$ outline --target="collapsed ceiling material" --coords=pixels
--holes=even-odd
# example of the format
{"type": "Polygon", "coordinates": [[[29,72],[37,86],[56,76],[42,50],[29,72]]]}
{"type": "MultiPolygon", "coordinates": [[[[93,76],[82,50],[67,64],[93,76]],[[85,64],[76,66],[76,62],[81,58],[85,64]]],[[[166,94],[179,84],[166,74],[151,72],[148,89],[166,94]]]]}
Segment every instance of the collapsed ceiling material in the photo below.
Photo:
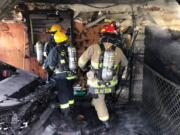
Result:
{"type": "MultiPolygon", "coordinates": [[[[28,2],[24,3],[27,5],[28,10],[36,10],[57,9],[59,10],[72,9],[75,13],[74,17],[76,17],[83,12],[94,12],[101,11],[106,14],[114,14],[111,16],[117,16],[121,18],[124,16],[124,18],[125,18],[130,15],[131,17],[132,11],[131,6],[133,6],[135,14],[136,14],[137,18],[140,17],[144,18],[144,20],[149,20],[147,21],[141,21],[146,23],[149,21],[154,24],[161,25],[165,27],[164,25],[169,25],[179,24],[178,19],[179,21],[180,14],[180,10],[178,4],[174,2],[176,1],[160,0],[161,1],[155,0],[147,1],[143,0],[146,2],[140,4],[139,1],[132,5],[129,4],[133,4],[131,2],[127,4],[118,4],[111,2],[107,3],[85,4],[54,4],[60,2],[56,1],[55,3],[49,3],[51,4],[43,3],[44,2],[49,2],[47,1],[41,1],[41,3],[36,2],[32,3],[33,2],[28,2]],[[167,7],[167,3],[168,1],[168,5],[167,7]],[[167,23],[168,20],[168,24],[167,23]]],[[[11,12],[13,17],[13,20],[21,20],[22,16],[20,13],[15,10],[16,11],[11,12]]],[[[3,4],[0,5],[2,7],[3,4]]]]}

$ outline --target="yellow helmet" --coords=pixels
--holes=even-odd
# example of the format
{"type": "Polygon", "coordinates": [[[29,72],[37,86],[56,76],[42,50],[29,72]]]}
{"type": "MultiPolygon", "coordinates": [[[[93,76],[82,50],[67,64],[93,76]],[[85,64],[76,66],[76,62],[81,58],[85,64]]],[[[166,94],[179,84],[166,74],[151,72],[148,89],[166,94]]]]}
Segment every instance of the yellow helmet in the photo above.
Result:
{"type": "Polygon", "coordinates": [[[55,33],[54,36],[54,41],[57,43],[61,43],[68,40],[68,36],[62,32],[59,31],[55,33]]]}
{"type": "Polygon", "coordinates": [[[61,29],[62,29],[60,25],[56,24],[52,25],[49,31],[50,32],[54,32],[61,31],[61,29]]]}

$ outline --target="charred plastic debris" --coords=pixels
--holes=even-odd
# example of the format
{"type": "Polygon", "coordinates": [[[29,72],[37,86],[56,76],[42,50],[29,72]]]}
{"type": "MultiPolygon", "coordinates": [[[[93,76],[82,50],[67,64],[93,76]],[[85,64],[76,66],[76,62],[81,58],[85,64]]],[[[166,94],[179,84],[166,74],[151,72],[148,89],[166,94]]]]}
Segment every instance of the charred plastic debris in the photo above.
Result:
{"type": "Polygon", "coordinates": [[[49,96],[52,92],[52,85],[42,85],[42,82],[39,81],[38,77],[30,73],[25,72],[20,70],[18,70],[15,75],[12,75],[12,76],[5,79],[0,82],[1,96],[0,110],[1,116],[0,115],[1,130],[1,134],[16,134],[20,133],[22,134],[26,134],[28,133],[23,133],[23,129],[27,129],[32,123],[38,120],[40,115],[44,112],[44,109],[46,109],[50,102],[53,101],[53,96],[49,96]]]}
{"type": "MultiPolygon", "coordinates": [[[[153,135],[166,133],[175,135],[179,133],[177,121],[178,119],[179,109],[176,109],[177,114],[175,115],[165,112],[169,109],[176,108],[179,102],[177,98],[173,108],[174,98],[167,95],[172,87],[168,87],[167,92],[159,95],[155,92],[157,87],[151,87],[144,82],[144,88],[143,99],[143,104],[146,110],[152,117],[153,121],[147,115],[138,103],[131,103],[134,89],[133,80],[137,74],[142,76],[143,73],[136,73],[137,60],[142,66],[144,53],[137,53],[134,47],[138,32],[136,29],[136,16],[133,11],[133,7],[128,17],[119,18],[119,13],[114,13],[102,11],[78,13],[68,9],[60,10],[54,9],[51,4],[41,4],[27,3],[29,4],[16,6],[11,15],[5,17],[0,24],[0,29],[5,31],[0,31],[0,35],[9,35],[4,37],[14,42],[13,46],[4,41],[0,37],[0,42],[7,44],[17,52],[16,57],[18,60],[13,63],[12,60],[15,54],[7,55],[8,48],[0,56],[1,61],[27,71],[32,72],[44,78],[44,73],[42,67],[43,59],[42,54],[37,52],[35,44],[40,42],[40,51],[42,51],[43,46],[48,36],[45,29],[55,23],[59,23],[67,33],[78,50],[78,58],[88,46],[99,41],[99,32],[103,25],[113,21],[119,30],[119,40],[117,44],[125,53],[129,61],[129,65],[120,75],[119,82],[121,82],[117,88],[115,93],[107,96],[107,102],[111,117],[112,129],[106,134],[123,135],[153,135]],[[171,103],[166,110],[164,102],[165,96],[171,103]],[[16,33],[16,29],[20,29],[19,33],[24,32],[24,38],[16,33]],[[14,37],[11,35],[18,35],[13,40],[8,37],[14,37]],[[36,55],[38,55],[39,64],[37,61],[36,55]],[[168,115],[173,119],[167,119],[168,115]],[[18,44],[14,41],[20,41],[18,44]],[[175,123],[175,127],[171,126],[175,123]],[[152,88],[153,92],[149,88],[152,88]]],[[[33,74],[17,69],[16,71],[10,67],[9,70],[14,72],[4,76],[0,82],[0,134],[5,135],[56,135],[74,134],[78,135],[89,134],[100,134],[101,128],[99,125],[95,112],[89,103],[90,97],[84,90],[86,89],[85,74],[80,71],[78,71],[80,77],[77,84],[74,88],[74,93],[76,97],[77,117],[75,117],[75,123],[67,123],[61,114],[57,106],[56,92],[53,88],[54,84],[53,80],[48,84],[37,76],[33,74]],[[83,129],[88,125],[92,126],[92,130],[87,132],[83,129]]],[[[155,71],[160,73],[166,76],[167,71],[172,71],[170,77],[171,81],[178,80],[178,75],[174,79],[174,70],[178,68],[172,63],[163,71],[159,71],[158,69],[150,59],[157,56],[157,54],[152,46],[159,43],[154,38],[149,38],[148,27],[146,31],[147,36],[146,41],[150,40],[152,42],[146,42],[146,53],[148,49],[150,50],[145,57],[145,63],[155,71]]],[[[148,78],[150,75],[145,67],[143,76],[151,81],[157,81],[157,78],[148,78]]],[[[167,60],[166,66],[170,59],[175,57],[172,55],[166,59],[164,55],[162,59],[167,60]]],[[[0,72],[3,76],[8,68],[1,68],[0,72]]],[[[176,97],[177,92],[175,88],[172,96],[176,97]]],[[[151,35],[158,36],[154,30],[151,35]]],[[[158,12],[159,8],[150,9],[158,12]]],[[[158,54],[163,56],[163,52],[159,52],[158,54]]],[[[180,38],[177,36],[176,41],[180,38]]],[[[161,77],[162,80],[168,81],[161,77]]],[[[163,68],[165,64],[161,64],[163,68]]],[[[168,86],[163,84],[161,86],[168,86]]],[[[158,65],[157,61],[154,62],[158,65]]]]}

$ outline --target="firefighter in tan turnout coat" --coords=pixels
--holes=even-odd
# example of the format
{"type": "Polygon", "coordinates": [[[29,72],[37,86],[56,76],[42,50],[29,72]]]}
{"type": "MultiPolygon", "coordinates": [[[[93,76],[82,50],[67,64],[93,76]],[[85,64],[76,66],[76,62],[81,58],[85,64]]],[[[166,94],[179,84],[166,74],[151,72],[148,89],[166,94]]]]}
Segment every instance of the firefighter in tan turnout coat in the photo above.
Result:
{"type": "Polygon", "coordinates": [[[89,88],[89,92],[94,94],[98,95],[92,99],[92,105],[94,106],[97,113],[99,119],[107,130],[110,127],[109,122],[109,115],[107,107],[105,101],[105,94],[111,93],[115,88],[118,82],[118,73],[120,66],[126,66],[128,63],[127,59],[123,53],[121,49],[115,46],[114,43],[117,37],[117,33],[113,24],[108,24],[110,25],[105,25],[101,31],[102,35],[102,37],[99,44],[95,44],[90,46],[89,47],[81,56],[79,59],[78,63],[79,67],[83,70],[86,66],[89,61],[90,61],[91,66],[91,70],[87,71],[87,75],[88,81],[87,79],[87,84],[89,88]]]}

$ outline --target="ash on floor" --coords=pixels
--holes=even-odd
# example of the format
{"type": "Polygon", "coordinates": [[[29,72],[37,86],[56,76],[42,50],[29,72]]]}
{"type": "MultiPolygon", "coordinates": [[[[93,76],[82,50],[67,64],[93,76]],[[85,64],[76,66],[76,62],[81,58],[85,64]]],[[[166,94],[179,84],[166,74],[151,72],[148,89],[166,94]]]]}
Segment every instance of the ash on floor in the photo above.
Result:
{"type": "Polygon", "coordinates": [[[117,107],[113,107],[110,111],[112,118],[112,125],[113,129],[110,131],[110,135],[155,135],[155,131],[150,118],[148,116],[143,110],[143,109],[139,107],[141,106],[136,104],[132,104],[130,105],[125,105],[117,107]]]}
{"type": "MultiPolygon", "coordinates": [[[[139,104],[116,105],[115,105],[116,104],[109,106],[110,118],[110,122],[112,126],[111,130],[107,133],[105,134],[108,135],[156,135],[155,131],[152,124],[151,123],[151,119],[146,114],[140,106],[139,104]]],[[[72,123],[68,123],[66,119],[63,117],[58,109],[55,109],[54,111],[48,120],[45,125],[45,130],[42,135],[83,135],[82,130],[87,126],[88,126],[92,127],[93,131],[93,132],[89,134],[94,135],[100,135],[100,130],[99,132],[97,128],[100,126],[100,122],[99,122],[95,111],[93,107],[87,106],[88,107],[83,106],[79,106],[78,105],[76,114],[80,114],[84,116],[81,120],[76,118],[76,122],[72,123]]]]}

